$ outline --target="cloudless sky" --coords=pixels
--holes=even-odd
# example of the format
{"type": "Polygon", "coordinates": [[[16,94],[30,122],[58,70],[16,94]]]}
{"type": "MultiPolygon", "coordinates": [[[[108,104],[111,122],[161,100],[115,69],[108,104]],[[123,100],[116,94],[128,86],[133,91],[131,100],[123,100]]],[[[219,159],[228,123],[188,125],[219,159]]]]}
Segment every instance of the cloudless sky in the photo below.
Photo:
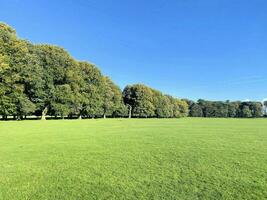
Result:
{"type": "Polygon", "coordinates": [[[110,76],[122,89],[125,85],[135,83],[143,83],[169,94],[179,97],[185,97],[195,100],[201,98],[213,100],[261,100],[267,97],[267,0],[261,0],[37,0],[0,0],[0,20],[10,25],[17,30],[18,36],[29,40],[35,43],[48,43],[61,46],[68,50],[75,59],[89,61],[97,65],[105,75],[110,76]]]}

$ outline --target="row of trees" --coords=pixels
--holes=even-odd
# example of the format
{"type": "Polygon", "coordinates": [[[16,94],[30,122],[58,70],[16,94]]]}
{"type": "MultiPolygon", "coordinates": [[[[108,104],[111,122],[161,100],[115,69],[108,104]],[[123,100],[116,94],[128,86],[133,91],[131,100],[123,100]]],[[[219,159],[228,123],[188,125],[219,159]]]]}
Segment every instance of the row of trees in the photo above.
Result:
{"type": "MultiPolygon", "coordinates": [[[[240,101],[235,102],[225,101],[227,102],[217,101],[212,101],[198,100],[197,102],[187,101],[189,105],[190,113],[189,111],[189,116],[194,117],[215,117],[228,118],[226,117],[235,118],[251,118],[251,117],[255,118],[262,117],[263,115],[263,104],[260,102],[238,102],[240,101]]],[[[267,107],[267,102],[265,104],[267,107]]]]}
{"type": "Polygon", "coordinates": [[[183,117],[188,115],[188,106],[185,102],[169,96],[165,96],[160,92],[140,84],[129,86],[122,92],[118,86],[114,84],[110,78],[103,76],[98,68],[92,64],[85,62],[76,61],[63,49],[59,47],[44,44],[40,45],[34,45],[27,41],[23,40],[17,38],[15,30],[6,24],[0,23],[0,115],[5,119],[9,116],[14,116],[14,118],[21,119],[29,115],[35,115],[45,119],[46,115],[66,117],[64,116],[81,118],[84,117],[123,117],[127,116],[140,117],[183,117]]]}
{"type": "MultiPolygon", "coordinates": [[[[193,117],[261,117],[263,114],[263,105],[259,102],[216,102],[201,100],[195,102],[187,100],[181,100],[165,94],[141,84],[129,85],[122,91],[110,78],[103,76],[98,68],[91,63],[78,61],[73,58],[62,48],[45,44],[35,45],[25,40],[18,39],[15,30],[6,24],[0,23],[0,115],[5,119],[9,116],[19,119],[25,118],[26,116],[33,115],[40,116],[43,120],[47,115],[64,118],[65,116],[82,118],[83,117],[93,118],[98,117],[136,117],[149,118],[153,117],[162,118],[174,118],[190,116],[193,117]]],[[[265,102],[265,115],[267,111],[267,102],[265,102]]]]}
{"type": "Polygon", "coordinates": [[[134,117],[146,117],[169,118],[173,118],[184,117],[188,116],[188,105],[186,101],[177,99],[173,97],[168,95],[164,95],[158,91],[141,84],[135,84],[137,85],[127,86],[126,87],[123,92],[123,98],[125,103],[129,108],[134,117]]]}

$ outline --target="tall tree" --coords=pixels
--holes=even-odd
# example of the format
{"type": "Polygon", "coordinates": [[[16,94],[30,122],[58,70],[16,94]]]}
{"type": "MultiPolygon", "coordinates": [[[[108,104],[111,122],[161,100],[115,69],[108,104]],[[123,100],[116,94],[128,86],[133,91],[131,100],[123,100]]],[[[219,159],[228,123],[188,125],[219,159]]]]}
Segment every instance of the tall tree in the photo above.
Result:
{"type": "Polygon", "coordinates": [[[77,114],[80,120],[82,116],[92,117],[99,116],[103,115],[103,106],[104,82],[103,77],[101,73],[98,68],[91,64],[86,62],[79,62],[77,66],[74,71],[69,72],[68,77],[74,96],[72,107],[72,114],[77,114]]]}
{"type": "MultiPolygon", "coordinates": [[[[48,113],[52,114],[52,108],[53,100],[58,98],[55,91],[59,90],[56,88],[67,84],[67,72],[76,65],[75,60],[63,49],[59,47],[50,45],[37,45],[33,47],[34,49],[34,53],[38,59],[37,63],[38,67],[36,67],[33,71],[34,76],[36,80],[32,80],[33,83],[39,82],[35,85],[31,85],[33,93],[31,95],[34,102],[37,106],[37,115],[42,115],[42,119],[45,119],[45,115],[48,113]],[[39,76],[37,75],[39,72],[39,76]]],[[[63,108],[65,106],[61,105],[61,106],[57,105],[58,109],[59,107],[63,108]]]]}
{"type": "Polygon", "coordinates": [[[25,73],[29,67],[29,59],[28,42],[18,39],[14,30],[6,24],[0,23],[0,86],[0,94],[1,92],[0,101],[1,113],[5,118],[7,115],[20,116],[26,113],[21,111],[27,111],[32,112],[34,108],[33,106],[29,106],[31,103],[26,94],[25,96],[25,73]]]}
{"type": "Polygon", "coordinates": [[[128,86],[124,89],[123,94],[124,98],[124,102],[132,108],[132,115],[136,117],[143,117],[148,118],[146,117],[151,117],[155,116],[155,108],[153,104],[153,94],[152,90],[148,87],[144,85],[140,84],[135,84],[137,85],[128,86]]]}

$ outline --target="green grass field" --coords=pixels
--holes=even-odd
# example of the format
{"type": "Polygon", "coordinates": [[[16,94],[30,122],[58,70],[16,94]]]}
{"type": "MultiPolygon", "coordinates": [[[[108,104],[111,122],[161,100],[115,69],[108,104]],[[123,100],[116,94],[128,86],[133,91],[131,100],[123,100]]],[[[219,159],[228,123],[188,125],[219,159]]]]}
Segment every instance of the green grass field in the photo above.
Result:
{"type": "Polygon", "coordinates": [[[54,121],[42,121],[0,122],[0,200],[31,200],[40,199],[45,200],[114,199],[249,199],[267,199],[267,119],[186,119],[125,119],[54,121]]]}

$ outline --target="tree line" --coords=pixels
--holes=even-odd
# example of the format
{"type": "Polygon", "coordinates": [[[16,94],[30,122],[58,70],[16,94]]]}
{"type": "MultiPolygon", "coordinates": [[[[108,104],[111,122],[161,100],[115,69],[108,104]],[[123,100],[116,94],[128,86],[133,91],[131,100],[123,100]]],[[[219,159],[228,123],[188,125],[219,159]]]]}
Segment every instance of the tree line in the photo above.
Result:
{"type": "Polygon", "coordinates": [[[244,102],[238,101],[234,102],[226,101],[225,102],[221,101],[208,101],[200,99],[196,102],[190,101],[187,100],[190,109],[189,116],[194,117],[206,117],[227,118],[258,118],[263,116],[264,114],[264,106],[265,104],[265,112],[267,108],[267,102],[264,102],[264,105],[260,102],[244,102]]]}
{"type": "Polygon", "coordinates": [[[183,117],[188,115],[188,106],[185,101],[180,100],[173,97],[164,95],[160,92],[141,84],[128,86],[122,91],[109,77],[103,76],[99,69],[91,63],[78,61],[71,57],[67,51],[60,47],[44,44],[40,44],[36,45],[24,40],[18,38],[14,29],[4,23],[0,23],[0,114],[4,120],[11,116],[17,119],[23,119],[30,115],[36,115],[43,119],[48,115],[56,117],[75,117],[79,118],[86,117],[90,118],[99,117],[167,117],[183,117]]]}
{"type": "Polygon", "coordinates": [[[154,117],[161,118],[176,118],[189,116],[194,117],[258,117],[262,116],[262,105],[258,102],[214,102],[202,100],[196,102],[178,99],[142,84],[127,85],[123,91],[108,77],[104,76],[96,66],[88,62],[80,61],[75,60],[67,51],[60,47],[46,44],[33,44],[26,40],[18,38],[15,30],[6,24],[0,22],[0,114],[4,120],[11,116],[15,119],[23,119],[28,116],[35,115],[44,120],[47,115],[55,117],[65,118],[66,117],[70,118],[123,117],[150,118],[154,117]]]}

